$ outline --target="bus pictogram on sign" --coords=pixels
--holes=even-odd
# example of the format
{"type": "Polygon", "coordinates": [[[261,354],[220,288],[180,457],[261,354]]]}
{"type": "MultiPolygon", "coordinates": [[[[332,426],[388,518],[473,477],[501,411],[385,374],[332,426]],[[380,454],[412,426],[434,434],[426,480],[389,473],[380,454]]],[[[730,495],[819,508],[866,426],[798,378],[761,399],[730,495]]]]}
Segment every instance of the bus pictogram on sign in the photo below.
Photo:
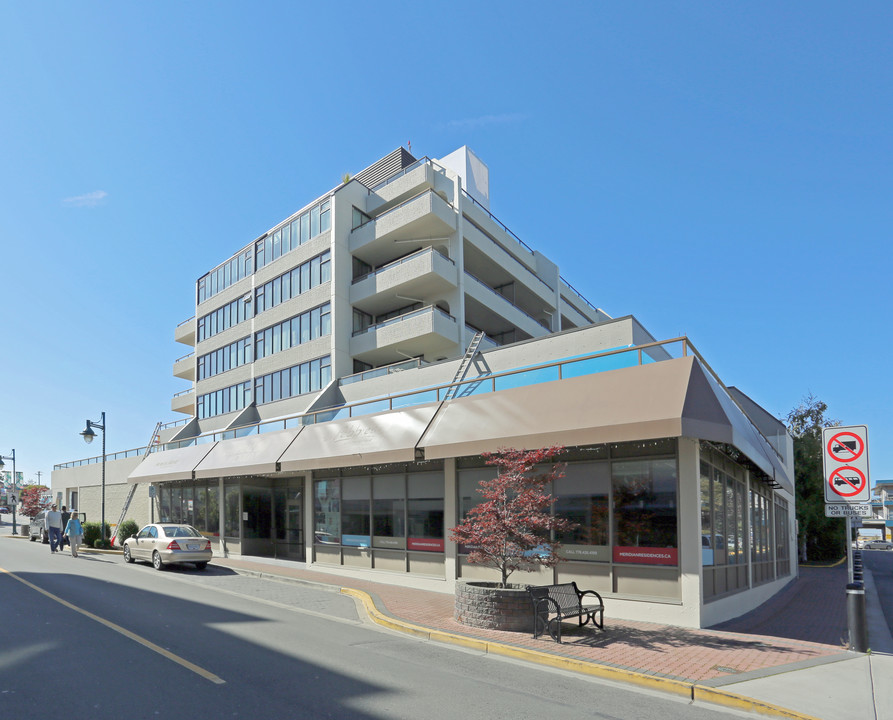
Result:
{"type": "Polygon", "coordinates": [[[863,492],[867,484],[867,479],[863,473],[857,468],[847,466],[843,466],[832,471],[829,477],[829,484],[833,493],[845,498],[852,497],[857,495],[863,492]]]}

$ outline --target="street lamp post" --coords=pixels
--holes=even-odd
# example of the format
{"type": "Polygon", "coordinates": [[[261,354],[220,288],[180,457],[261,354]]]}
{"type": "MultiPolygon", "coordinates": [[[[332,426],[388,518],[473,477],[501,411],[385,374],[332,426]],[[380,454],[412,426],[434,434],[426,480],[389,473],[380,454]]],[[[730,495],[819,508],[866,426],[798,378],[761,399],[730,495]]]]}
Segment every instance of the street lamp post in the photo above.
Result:
{"type": "MultiPolygon", "coordinates": [[[[17,485],[17,479],[15,467],[15,449],[12,449],[11,456],[4,456],[0,455],[0,470],[2,470],[5,465],[4,460],[12,460],[12,484],[13,492],[16,493],[16,500],[18,500],[17,485]]],[[[17,534],[17,526],[16,513],[17,503],[12,503],[12,510],[13,522],[12,533],[13,535],[17,534]]]]}
{"type": "Polygon", "coordinates": [[[102,431],[102,460],[101,483],[101,538],[104,545],[106,539],[105,532],[105,492],[106,458],[106,423],[105,412],[103,411],[99,422],[92,421],[87,418],[85,430],[80,433],[88,444],[92,442],[95,437],[94,428],[102,431]]]}

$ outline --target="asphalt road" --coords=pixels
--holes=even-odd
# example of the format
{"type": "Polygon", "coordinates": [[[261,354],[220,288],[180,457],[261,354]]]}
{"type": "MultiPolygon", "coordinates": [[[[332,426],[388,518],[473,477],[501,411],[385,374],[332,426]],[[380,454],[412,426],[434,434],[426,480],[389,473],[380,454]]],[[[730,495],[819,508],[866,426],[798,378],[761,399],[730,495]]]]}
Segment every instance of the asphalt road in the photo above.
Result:
{"type": "Polygon", "coordinates": [[[423,718],[430,720],[462,718],[541,718],[577,720],[582,717],[628,720],[697,720],[745,715],[738,712],[693,705],[679,699],[394,634],[364,621],[351,598],[315,587],[245,577],[211,566],[203,574],[187,568],[158,572],[146,564],[126,565],[119,555],[52,555],[47,546],[0,537],[0,712],[4,718],[43,716],[125,718],[423,718]]]}

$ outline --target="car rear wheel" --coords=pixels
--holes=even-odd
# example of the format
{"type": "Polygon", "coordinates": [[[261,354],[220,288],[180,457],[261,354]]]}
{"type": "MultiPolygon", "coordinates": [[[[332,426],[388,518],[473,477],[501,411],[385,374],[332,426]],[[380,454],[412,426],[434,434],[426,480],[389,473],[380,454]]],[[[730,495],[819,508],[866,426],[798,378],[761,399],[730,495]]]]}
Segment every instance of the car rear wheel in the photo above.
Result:
{"type": "Polygon", "coordinates": [[[30,542],[34,542],[36,539],[36,537],[32,534],[31,534],[29,530],[29,540],[30,542]]]}
{"type": "Polygon", "coordinates": [[[123,556],[126,563],[133,563],[134,560],[131,554],[129,546],[125,544],[123,551],[123,556]]]}
{"type": "Polygon", "coordinates": [[[160,554],[156,551],[154,551],[152,557],[152,564],[155,569],[159,571],[163,569],[163,563],[160,554]]]}
{"type": "Polygon", "coordinates": [[[202,571],[206,569],[208,563],[206,562],[199,562],[195,563],[195,568],[200,571],[202,571]]]}

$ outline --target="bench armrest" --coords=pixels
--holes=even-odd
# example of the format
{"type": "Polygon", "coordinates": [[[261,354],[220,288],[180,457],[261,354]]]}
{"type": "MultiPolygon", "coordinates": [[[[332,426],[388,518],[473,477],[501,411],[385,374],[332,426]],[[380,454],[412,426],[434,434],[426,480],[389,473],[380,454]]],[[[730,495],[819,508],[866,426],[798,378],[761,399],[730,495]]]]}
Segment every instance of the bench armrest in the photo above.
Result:
{"type": "Polygon", "coordinates": [[[578,595],[582,606],[583,602],[584,596],[590,595],[596,597],[598,600],[599,604],[603,606],[604,604],[603,600],[599,593],[593,590],[587,590],[583,591],[579,591],[578,595]]]}

